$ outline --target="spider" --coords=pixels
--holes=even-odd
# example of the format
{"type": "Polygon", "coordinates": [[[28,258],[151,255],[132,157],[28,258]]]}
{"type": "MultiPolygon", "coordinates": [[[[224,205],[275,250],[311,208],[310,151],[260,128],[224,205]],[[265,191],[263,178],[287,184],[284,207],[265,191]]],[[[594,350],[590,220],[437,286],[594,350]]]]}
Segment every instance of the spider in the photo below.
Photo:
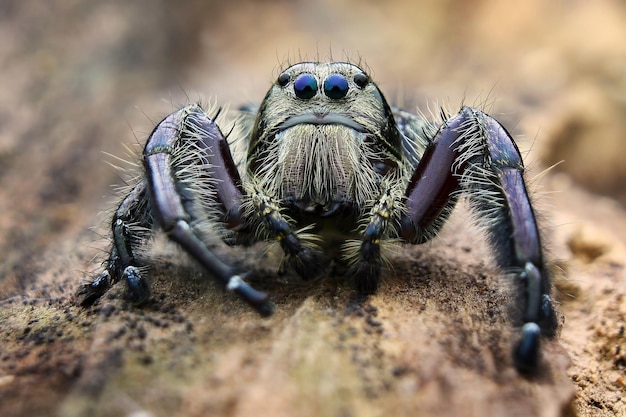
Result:
{"type": "Polygon", "coordinates": [[[281,268],[291,268],[306,281],[322,276],[332,262],[344,265],[359,294],[366,295],[376,292],[384,262],[384,247],[393,240],[420,245],[436,236],[461,195],[466,196],[479,224],[485,229],[497,264],[512,275],[519,293],[513,298],[520,313],[521,334],[513,349],[513,363],[522,374],[539,369],[541,336],[554,337],[558,325],[550,294],[550,278],[543,255],[536,219],[523,178],[524,166],[520,152],[507,130],[496,120],[480,110],[464,106],[453,116],[441,111],[442,123],[390,106],[376,84],[362,68],[347,62],[303,62],[288,67],[278,76],[259,106],[241,107],[238,127],[225,136],[218,124],[219,109],[213,118],[198,104],[187,105],[165,117],[152,131],[142,153],[143,174],[119,205],[112,218],[112,246],[103,271],[90,282],[82,285],[77,293],[85,307],[94,303],[117,281],[126,281],[128,298],[138,304],[149,298],[149,287],[138,248],[158,229],[190,255],[223,287],[237,295],[264,317],[272,314],[274,307],[267,295],[246,283],[249,272],[238,268],[224,256],[217,256],[214,243],[219,239],[232,246],[263,241],[278,242],[285,255],[281,268]],[[243,144],[247,150],[244,158],[233,158],[232,146],[243,144]]]}

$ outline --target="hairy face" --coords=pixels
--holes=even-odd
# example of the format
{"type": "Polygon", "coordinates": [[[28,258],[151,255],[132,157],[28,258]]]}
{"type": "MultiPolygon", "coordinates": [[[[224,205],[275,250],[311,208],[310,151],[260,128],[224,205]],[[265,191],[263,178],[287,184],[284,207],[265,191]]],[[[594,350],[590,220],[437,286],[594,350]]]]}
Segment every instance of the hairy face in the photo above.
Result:
{"type": "Polygon", "coordinates": [[[330,215],[346,204],[361,204],[374,198],[381,178],[395,171],[401,157],[401,141],[389,106],[377,87],[363,70],[354,65],[346,63],[300,63],[286,69],[278,78],[267,94],[261,105],[250,140],[248,154],[248,169],[260,182],[263,188],[285,202],[305,212],[330,215]]]}

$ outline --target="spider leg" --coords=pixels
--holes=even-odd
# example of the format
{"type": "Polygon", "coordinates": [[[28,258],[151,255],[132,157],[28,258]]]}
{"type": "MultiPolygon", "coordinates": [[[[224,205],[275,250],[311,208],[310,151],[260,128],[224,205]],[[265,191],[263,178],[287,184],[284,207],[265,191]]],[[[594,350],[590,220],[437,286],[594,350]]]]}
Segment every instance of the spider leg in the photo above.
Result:
{"type": "Polygon", "coordinates": [[[382,265],[381,248],[381,242],[388,233],[389,222],[396,217],[396,201],[389,187],[373,206],[370,212],[368,222],[362,234],[362,239],[358,255],[355,262],[352,266],[352,274],[356,280],[357,291],[363,295],[375,293],[378,288],[379,279],[381,272],[382,265]]]}
{"type": "Polygon", "coordinates": [[[515,276],[520,292],[518,299],[523,324],[520,338],[513,351],[513,358],[518,371],[529,372],[536,370],[540,355],[540,335],[551,337],[555,334],[557,322],[550,295],[550,279],[543,257],[541,243],[536,220],[523,177],[524,166],[518,149],[510,135],[498,121],[478,110],[464,106],[458,114],[448,119],[436,135],[410,180],[406,193],[407,210],[401,220],[400,236],[417,244],[432,237],[454,205],[460,190],[467,195],[481,225],[486,229],[497,263],[506,270],[516,271],[515,276]]]}
{"type": "Polygon", "coordinates": [[[250,287],[243,279],[243,275],[217,257],[206,245],[192,226],[196,219],[193,210],[189,209],[191,196],[182,183],[177,179],[172,156],[179,141],[183,124],[188,123],[189,132],[197,139],[198,150],[202,151],[208,167],[208,175],[212,177],[216,193],[216,199],[222,206],[226,224],[234,228],[241,225],[240,212],[241,190],[239,184],[239,178],[229,150],[227,142],[216,124],[197,106],[188,106],[168,116],[155,128],[144,149],[143,158],[155,215],[161,228],[171,240],[177,243],[198,262],[221,284],[228,290],[237,294],[263,316],[270,316],[273,311],[273,305],[266,294],[250,287]]]}
{"type": "Polygon", "coordinates": [[[130,300],[139,304],[149,299],[149,285],[139,271],[135,247],[141,239],[142,232],[150,229],[153,221],[147,200],[146,191],[146,184],[143,180],[135,186],[119,205],[113,216],[112,225],[113,245],[104,271],[87,284],[81,286],[76,295],[81,299],[80,304],[86,306],[94,303],[113,285],[121,279],[128,284],[127,296],[130,300]]]}

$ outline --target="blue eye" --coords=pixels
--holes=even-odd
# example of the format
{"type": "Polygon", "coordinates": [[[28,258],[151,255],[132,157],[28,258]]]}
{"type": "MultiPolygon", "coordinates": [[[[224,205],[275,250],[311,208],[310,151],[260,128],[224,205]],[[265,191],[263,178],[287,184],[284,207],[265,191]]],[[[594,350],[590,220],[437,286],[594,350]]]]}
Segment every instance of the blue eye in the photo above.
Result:
{"type": "Polygon", "coordinates": [[[298,98],[305,99],[309,99],[315,96],[317,92],[318,87],[317,80],[312,74],[301,74],[295,79],[294,83],[294,87],[295,93],[298,98]]]}
{"type": "Polygon", "coordinates": [[[348,82],[344,76],[339,74],[333,74],[326,78],[324,85],[324,92],[329,98],[334,99],[340,99],[346,96],[349,88],[348,82]]]}

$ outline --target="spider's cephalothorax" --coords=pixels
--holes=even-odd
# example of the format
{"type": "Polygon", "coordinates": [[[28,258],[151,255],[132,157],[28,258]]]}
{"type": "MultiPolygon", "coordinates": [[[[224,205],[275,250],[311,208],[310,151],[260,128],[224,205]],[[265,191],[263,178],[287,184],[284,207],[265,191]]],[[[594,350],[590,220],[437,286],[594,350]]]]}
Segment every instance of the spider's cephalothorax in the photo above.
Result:
{"type": "Polygon", "coordinates": [[[550,295],[550,284],[534,214],[523,179],[524,168],[519,151],[507,131],[494,118],[467,106],[438,125],[422,116],[390,107],[374,82],[360,67],[347,63],[306,63],[295,64],[281,73],[258,108],[250,105],[241,109],[240,130],[234,130],[228,141],[215,120],[198,105],[189,105],[165,117],[151,133],[143,153],[144,174],[120,204],[112,219],[113,246],[104,271],[78,291],[83,305],[94,303],[119,279],[127,282],[129,298],[140,303],[149,297],[149,287],[140,267],[139,248],[154,229],[161,229],[227,289],[234,292],[263,315],[270,315],[274,309],[266,294],[250,287],[244,279],[248,272],[239,270],[213,252],[215,236],[231,244],[247,244],[261,240],[280,242],[287,264],[306,280],[320,276],[332,260],[346,264],[359,292],[366,295],[377,290],[382,268],[381,248],[388,240],[422,243],[434,237],[462,193],[467,196],[488,236],[498,264],[508,271],[513,271],[520,288],[521,337],[514,350],[514,362],[520,371],[535,371],[540,357],[540,336],[554,336],[557,325],[550,295]],[[246,161],[236,161],[231,153],[231,144],[247,144],[246,161]]]}
{"type": "Polygon", "coordinates": [[[367,76],[357,67],[346,64],[323,65],[310,63],[303,63],[292,67],[281,74],[276,85],[270,89],[258,113],[248,150],[248,165],[250,172],[260,183],[261,188],[278,197],[285,203],[306,212],[329,216],[343,208],[362,207],[368,202],[376,198],[381,176],[397,169],[402,159],[401,139],[390,108],[374,83],[368,82],[367,76]]]}

